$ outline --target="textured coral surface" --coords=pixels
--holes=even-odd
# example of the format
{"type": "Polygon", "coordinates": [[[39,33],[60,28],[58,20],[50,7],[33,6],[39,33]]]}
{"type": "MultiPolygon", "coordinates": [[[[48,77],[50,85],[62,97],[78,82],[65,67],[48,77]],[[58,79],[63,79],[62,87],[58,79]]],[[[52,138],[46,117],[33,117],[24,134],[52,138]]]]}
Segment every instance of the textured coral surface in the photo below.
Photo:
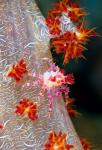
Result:
{"type": "Polygon", "coordinates": [[[26,79],[31,77],[25,77],[20,83],[16,83],[13,79],[9,78],[6,76],[9,69],[12,64],[16,64],[20,59],[25,59],[29,73],[31,70],[40,74],[45,72],[48,67],[47,59],[43,58],[51,57],[49,51],[49,41],[50,37],[46,26],[44,22],[44,19],[36,5],[35,0],[0,0],[0,125],[0,149],[3,150],[43,150],[45,144],[48,138],[49,133],[53,128],[57,132],[61,131],[68,134],[68,138],[67,143],[75,145],[75,150],[81,150],[83,149],[79,141],[79,139],[74,129],[66,110],[62,100],[54,102],[54,107],[53,112],[49,118],[48,111],[49,107],[48,104],[48,100],[45,93],[44,98],[40,99],[38,95],[40,89],[39,85],[35,87],[31,87],[23,89],[22,86],[26,83],[26,79]],[[39,119],[33,121],[28,118],[24,118],[15,114],[15,109],[21,99],[25,98],[33,100],[31,102],[35,102],[39,105],[38,109],[39,119]]]}

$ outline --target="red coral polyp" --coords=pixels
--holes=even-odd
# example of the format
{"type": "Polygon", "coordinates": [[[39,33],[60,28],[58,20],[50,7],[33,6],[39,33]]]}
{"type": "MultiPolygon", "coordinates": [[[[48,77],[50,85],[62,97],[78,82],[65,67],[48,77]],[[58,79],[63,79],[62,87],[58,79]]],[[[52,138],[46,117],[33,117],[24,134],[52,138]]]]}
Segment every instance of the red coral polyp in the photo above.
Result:
{"type": "Polygon", "coordinates": [[[21,79],[22,79],[24,74],[28,72],[27,70],[25,61],[22,59],[15,65],[11,66],[7,74],[7,76],[12,78],[17,82],[21,81],[21,79]]]}
{"type": "Polygon", "coordinates": [[[61,23],[61,16],[64,14],[68,14],[68,19],[69,17],[72,21],[76,22],[77,21],[82,17],[86,15],[86,13],[83,9],[78,6],[80,5],[76,3],[72,3],[68,0],[62,0],[61,2],[57,3],[55,3],[53,10],[49,11],[48,14],[46,21],[46,23],[49,29],[50,33],[50,34],[54,35],[58,35],[59,36],[62,31],[61,30],[61,25],[60,27],[61,23]]]}
{"type": "Polygon", "coordinates": [[[25,98],[26,99],[21,100],[17,106],[16,105],[16,109],[15,113],[18,115],[25,116],[34,121],[38,119],[38,113],[37,115],[38,108],[37,103],[35,103],[31,101],[30,100],[25,98]]]}
{"type": "Polygon", "coordinates": [[[81,140],[81,144],[82,144],[84,150],[92,150],[92,146],[93,147],[91,143],[86,139],[84,138],[79,139],[81,140]]]}
{"type": "Polygon", "coordinates": [[[84,22],[82,22],[82,19],[80,24],[80,20],[82,16],[83,18],[86,14],[87,13],[83,10],[85,9],[80,8],[79,3],[74,3],[69,0],[62,0],[61,2],[57,3],[55,3],[53,10],[48,13],[48,16],[46,20],[46,23],[48,27],[51,34],[55,36],[53,37],[52,41],[52,45],[55,47],[56,53],[64,53],[64,59],[63,63],[65,64],[69,62],[69,60],[73,59],[77,59],[78,58],[83,57],[83,56],[82,52],[86,49],[85,48],[83,45],[87,42],[88,38],[92,36],[96,36],[94,29],[86,29],[84,26],[84,22]],[[61,19],[63,15],[67,16],[67,17],[70,22],[68,25],[71,26],[72,24],[73,31],[69,29],[69,32],[68,30],[63,32],[62,26],[63,22],[63,19],[61,19]],[[73,24],[74,24],[74,28],[73,29],[73,24]],[[74,21],[75,23],[73,23],[74,21]]]}
{"type": "Polygon", "coordinates": [[[65,82],[66,84],[70,84],[71,85],[75,83],[75,79],[73,75],[74,74],[70,74],[66,76],[65,77],[65,82]]]}
{"type": "Polygon", "coordinates": [[[82,52],[86,49],[83,45],[85,44],[89,37],[94,36],[96,36],[96,34],[94,30],[95,29],[86,29],[85,30],[84,25],[82,22],[81,25],[77,27],[78,31],[74,32],[68,31],[64,34],[59,37],[57,37],[53,39],[52,40],[52,44],[55,48],[56,53],[64,53],[64,59],[63,63],[66,64],[69,60],[73,59],[77,59],[78,58],[83,57],[83,56],[82,52]]]}
{"type": "Polygon", "coordinates": [[[75,99],[74,101],[74,99],[68,98],[69,99],[65,100],[66,104],[66,106],[68,113],[71,117],[75,117],[79,115],[79,111],[78,113],[74,108],[75,99]]]}
{"type": "Polygon", "coordinates": [[[47,18],[46,21],[46,23],[50,30],[49,29],[50,33],[50,34],[55,35],[60,34],[61,30],[60,29],[60,25],[59,27],[60,23],[60,22],[58,18],[54,19],[56,18],[47,18]]]}
{"type": "Polygon", "coordinates": [[[79,3],[73,3],[75,4],[70,4],[68,8],[68,17],[74,22],[78,21],[80,18],[86,15],[86,13],[81,7],[80,9],[79,3]]]}
{"type": "Polygon", "coordinates": [[[0,124],[0,129],[3,129],[4,127],[4,125],[2,124],[0,124]]]}
{"type": "Polygon", "coordinates": [[[46,23],[49,29],[50,34],[55,35],[60,35],[61,31],[60,25],[61,21],[60,20],[60,16],[62,12],[66,12],[67,11],[67,7],[66,3],[67,5],[67,0],[63,0],[63,1],[59,3],[55,3],[54,8],[53,10],[48,12],[48,17],[47,15],[46,23]]]}
{"type": "Polygon", "coordinates": [[[82,22],[77,26],[77,30],[76,34],[78,39],[79,39],[80,43],[84,43],[87,42],[88,38],[94,36],[98,35],[97,34],[94,29],[94,28],[91,29],[85,28],[84,22],[82,22]]]}
{"type": "Polygon", "coordinates": [[[67,12],[67,8],[68,0],[65,1],[65,0],[62,1],[58,3],[55,3],[53,11],[54,12],[57,14],[59,14],[63,12],[67,12]]]}
{"type": "Polygon", "coordinates": [[[63,63],[66,64],[70,59],[79,58],[77,57],[82,57],[82,53],[85,48],[83,45],[82,46],[79,40],[74,32],[67,31],[65,34],[59,37],[53,39],[52,41],[52,45],[55,47],[56,53],[64,53],[64,59],[63,63]]]}
{"type": "Polygon", "coordinates": [[[67,145],[66,139],[67,135],[62,133],[63,132],[59,132],[57,135],[55,131],[53,131],[49,134],[48,141],[44,146],[44,150],[72,150],[70,149],[74,147],[75,146],[68,144],[67,145]]]}

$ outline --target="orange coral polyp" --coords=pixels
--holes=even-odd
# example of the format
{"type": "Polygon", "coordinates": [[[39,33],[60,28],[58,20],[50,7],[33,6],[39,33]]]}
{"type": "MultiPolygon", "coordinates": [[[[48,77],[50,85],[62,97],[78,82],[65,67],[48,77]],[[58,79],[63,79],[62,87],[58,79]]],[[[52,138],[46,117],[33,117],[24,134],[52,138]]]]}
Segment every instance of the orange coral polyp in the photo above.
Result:
{"type": "Polygon", "coordinates": [[[63,132],[59,132],[57,135],[55,131],[52,131],[49,135],[48,141],[45,145],[44,148],[45,146],[44,150],[69,150],[74,147],[72,146],[74,145],[71,145],[67,144],[66,139],[67,135],[62,133],[63,132]]]}
{"type": "Polygon", "coordinates": [[[80,7],[79,3],[72,3],[74,4],[69,4],[68,9],[68,18],[69,16],[71,20],[75,22],[79,20],[81,16],[82,17],[87,15],[87,13],[83,10],[85,9],[80,8],[80,7]]]}
{"type": "Polygon", "coordinates": [[[74,107],[75,100],[70,98],[66,99],[65,98],[66,106],[67,110],[69,114],[71,117],[75,117],[79,115],[80,113],[75,110],[74,107]]]}
{"type": "Polygon", "coordinates": [[[98,35],[97,34],[94,29],[95,28],[90,29],[86,29],[84,26],[84,22],[83,22],[79,24],[77,28],[78,33],[77,31],[76,33],[77,37],[81,43],[82,41],[83,43],[87,41],[89,37],[94,36],[98,35]]]}
{"type": "Polygon", "coordinates": [[[83,9],[79,7],[79,4],[75,3],[74,4],[72,3],[68,0],[62,0],[61,2],[57,3],[55,3],[53,10],[48,12],[48,16],[46,20],[46,23],[49,28],[50,33],[53,35],[60,35],[61,31],[61,27],[60,26],[61,22],[60,17],[63,13],[68,13],[68,16],[71,20],[77,22],[75,21],[79,21],[77,20],[81,18],[79,17],[82,17],[86,15],[86,13],[83,9]],[[57,28],[57,32],[56,30],[57,28]]]}
{"type": "Polygon", "coordinates": [[[93,146],[92,145],[87,139],[83,138],[80,139],[80,140],[84,150],[92,150],[93,146]]]}
{"type": "Polygon", "coordinates": [[[82,42],[83,41],[81,41],[77,38],[76,33],[68,31],[69,32],[67,32],[63,35],[59,37],[52,40],[52,45],[54,45],[56,52],[57,53],[64,53],[64,63],[66,63],[71,59],[77,58],[82,56],[82,52],[85,48],[82,44],[81,46],[82,42]]]}
{"type": "Polygon", "coordinates": [[[60,34],[61,31],[59,26],[60,22],[58,18],[54,19],[55,18],[47,18],[46,20],[46,24],[47,24],[50,30],[49,30],[51,34],[56,35],[56,34],[60,34]]]}
{"type": "Polygon", "coordinates": [[[63,0],[60,2],[55,4],[53,10],[48,13],[48,18],[46,19],[46,23],[48,26],[51,34],[53,35],[57,35],[57,37],[53,38],[52,41],[52,45],[55,47],[56,53],[64,53],[64,59],[63,63],[66,64],[71,59],[76,59],[80,57],[83,57],[82,52],[86,49],[83,45],[87,42],[88,38],[92,36],[96,36],[96,31],[95,33],[94,29],[86,29],[84,26],[84,22],[80,23],[79,24],[79,20],[80,18],[85,16],[86,15],[86,11],[85,13],[84,9],[80,8],[79,3],[73,3],[69,0],[63,0]],[[61,31],[61,16],[64,14],[68,14],[67,17],[74,22],[78,21],[74,31],[65,31],[67,32],[63,34],[63,31],[61,31]],[[53,21],[54,19],[54,23],[53,21]]]}
{"type": "Polygon", "coordinates": [[[68,31],[64,34],[59,37],[53,39],[52,41],[52,45],[55,47],[56,53],[64,53],[64,61],[63,61],[65,65],[70,59],[72,59],[76,58],[75,59],[79,57],[83,57],[82,52],[86,49],[83,45],[85,44],[89,37],[94,36],[96,36],[96,34],[94,30],[95,29],[86,29],[84,28],[84,24],[82,23],[77,28],[78,31],[74,32],[68,31]]]}
{"type": "Polygon", "coordinates": [[[3,129],[4,127],[4,125],[2,124],[0,124],[0,129],[3,129]]]}
{"type": "Polygon", "coordinates": [[[55,13],[58,14],[58,15],[63,12],[67,12],[68,4],[69,0],[64,0],[58,3],[55,3],[53,11],[51,12],[55,11],[53,12],[57,12],[55,13]]]}
{"type": "Polygon", "coordinates": [[[15,65],[11,66],[7,74],[8,77],[14,78],[15,81],[18,82],[22,79],[24,74],[28,72],[27,70],[25,61],[22,59],[15,65]]]}
{"type": "Polygon", "coordinates": [[[16,109],[15,113],[18,115],[20,115],[29,117],[29,119],[34,120],[38,119],[37,111],[38,109],[37,103],[32,102],[28,99],[24,99],[19,102],[19,103],[16,107],[16,109]]]}

